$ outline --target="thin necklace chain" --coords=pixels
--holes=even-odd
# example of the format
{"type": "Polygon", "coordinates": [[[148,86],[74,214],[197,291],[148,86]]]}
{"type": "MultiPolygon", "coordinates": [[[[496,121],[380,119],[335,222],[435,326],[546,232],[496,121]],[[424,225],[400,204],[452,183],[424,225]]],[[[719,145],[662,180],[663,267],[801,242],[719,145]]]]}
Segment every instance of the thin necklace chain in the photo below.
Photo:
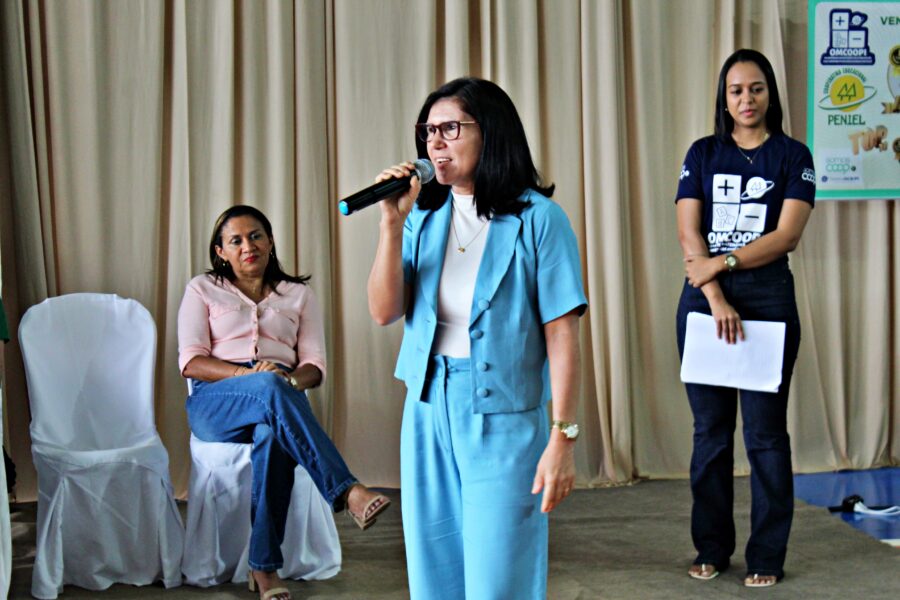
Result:
{"type": "Polygon", "coordinates": [[[487,225],[488,221],[484,222],[478,231],[467,244],[462,244],[459,238],[455,224],[455,206],[451,213],[451,229],[453,230],[454,236],[457,242],[457,252],[461,254],[466,252],[466,250],[480,235],[484,230],[487,225]]]}
{"type": "Polygon", "coordinates": [[[246,290],[239,286],[235,282],[234,286],[252,301],[257,304],[258,304],[264,300],[266,296],[266,287],[264,283],[259,286],[259,291],[248,286],[246,290]]]}
{"type": "Polygon", "coordinates": [[[748,164],[753,164],[754,160],[761,150],[766,141],[769,139],[769,134],[767,131],[763,140],[752,156],[748,156],[741,148],[735,140],[736,147],[741,155],[750,163],[748,164]]]}

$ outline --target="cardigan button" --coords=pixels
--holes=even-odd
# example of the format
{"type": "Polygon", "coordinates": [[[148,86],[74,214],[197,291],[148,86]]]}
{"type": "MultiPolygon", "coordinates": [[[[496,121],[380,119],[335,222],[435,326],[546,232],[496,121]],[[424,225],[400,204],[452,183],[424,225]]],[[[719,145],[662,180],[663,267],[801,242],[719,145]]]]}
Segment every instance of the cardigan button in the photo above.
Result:
{"type": "Polygon", "coordinates": [[[483,362],[478,362],[476,365],[477,370],[481,372],[484,372],[488,370],[488,365],[487,363],[482,361],[483,362]]]}
{"type": "Polygon", "coordinates": [[[474,339],[481,339],[484,335],[483,331],[479,330],[475,330],[471,332],[471,337],[474,339]]]}
{"type": "Polygon", "coordinates": [[[490,302],[487,300],[482,299],[478,301],[478,308],[482,310],[487,310],[490,306],[490,302]]]}
{"type": "Polygon", "coordinates": [[[476,393],[479,397],[484,398],[489,396],[490,392],[487,388],[478,388],[476,392],[476,393]]]}

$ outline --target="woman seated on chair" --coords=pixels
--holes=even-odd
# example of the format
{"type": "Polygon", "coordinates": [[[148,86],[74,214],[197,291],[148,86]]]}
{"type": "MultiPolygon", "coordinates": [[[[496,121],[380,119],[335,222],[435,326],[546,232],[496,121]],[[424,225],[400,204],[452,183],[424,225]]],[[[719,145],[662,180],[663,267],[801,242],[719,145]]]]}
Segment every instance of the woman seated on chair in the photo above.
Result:
{"type": "Polygon", "coordinates": [[[261,599],[285,600],[291,597],[275,573],[283,564],[281,549],[297,463],[303,466],[336,513],[345,508],[360,528],[367,529],[391,501],[359,484],[313,415],[304,390],[321,385],[325,371],[324,327],[316,297],[306,283],[309,278],[286,275],[278,261],[270,221],[254,207],[239,205],[227,209],[216,222],[208,248],[212,268],[189,282],[178,314],[179,366],[184,377],[192,379],[192,390],[186,405],[190,428],[198,439],[210,442],[253,443],[251,458],[253,475],[252,526],[249,553],[251,591],[258,585],[261,599]]]}

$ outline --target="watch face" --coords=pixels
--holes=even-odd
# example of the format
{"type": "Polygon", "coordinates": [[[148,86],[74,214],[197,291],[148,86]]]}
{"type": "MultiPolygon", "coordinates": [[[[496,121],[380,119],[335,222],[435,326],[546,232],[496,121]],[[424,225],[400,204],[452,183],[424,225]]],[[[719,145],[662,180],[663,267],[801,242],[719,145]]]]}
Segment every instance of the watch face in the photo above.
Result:
{"type": "Polygon", "coordinates": [[[732,269],[736,266],[737,262],[736,258],[732,255],[728,255],[725,259],[726,267],[727,265],[728,269],[732,269]]]}
{"type": "Polygon", "coordinates": [[[571,424],[565,428],[563,432],[568,439],[577,439],[579,432],[579,428],[577,424],[571,424]]]}

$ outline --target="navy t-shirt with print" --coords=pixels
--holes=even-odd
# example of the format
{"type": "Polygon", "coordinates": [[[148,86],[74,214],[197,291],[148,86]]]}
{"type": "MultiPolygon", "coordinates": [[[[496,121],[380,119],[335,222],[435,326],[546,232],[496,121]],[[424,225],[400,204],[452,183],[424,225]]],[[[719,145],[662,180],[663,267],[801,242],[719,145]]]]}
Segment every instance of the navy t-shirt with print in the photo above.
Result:
{"type": "Polygon", "coordinates": [[[785,197],[814,203],[815,189],[814,163],[810,152],[805,145],[785,135],[779,134],[770,138],[760,147],[744,151],[745,157],[731,139],[724,141],[712,135],[696,141],[688,151],[681,171],[676,199],[693,198],[703,201],[701,232],[707,244],[711,256],[729,253],[776,229],[785,197]]]}

